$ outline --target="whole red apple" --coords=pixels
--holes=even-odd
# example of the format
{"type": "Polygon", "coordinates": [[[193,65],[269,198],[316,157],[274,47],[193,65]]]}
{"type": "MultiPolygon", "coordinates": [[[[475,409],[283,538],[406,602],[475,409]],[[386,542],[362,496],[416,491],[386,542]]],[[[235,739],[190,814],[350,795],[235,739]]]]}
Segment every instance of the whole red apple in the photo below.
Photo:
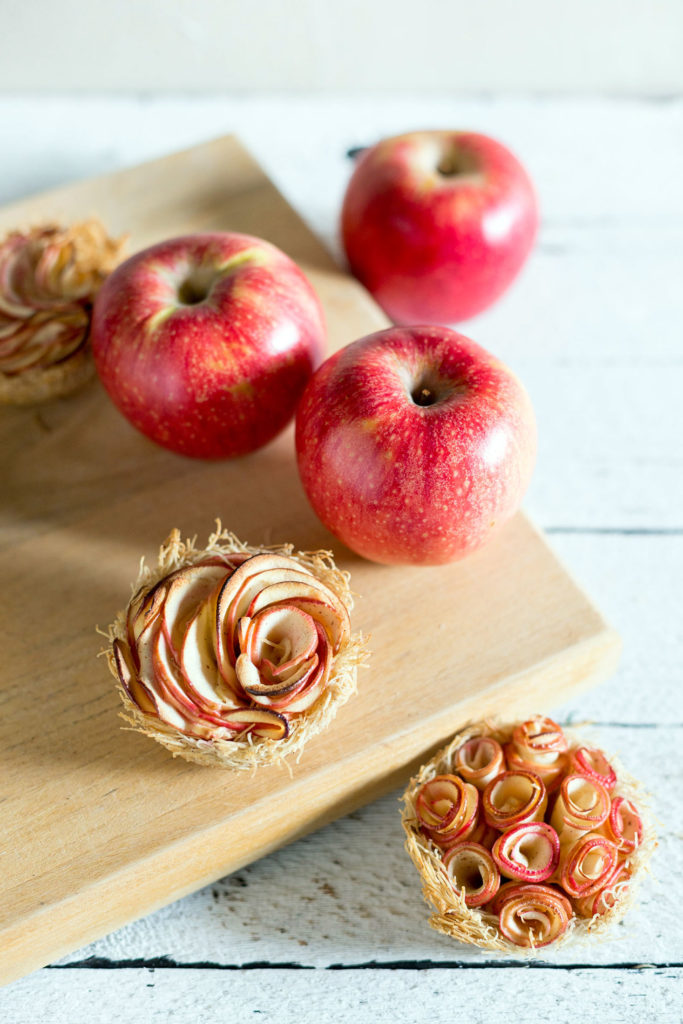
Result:
{"type": "Polygon", "coordinates": [[[342,238],[351,269],[395,323],[453,324],[472,317],[492,304],[512,282],[528,255],[536,235],[538,218],[534,188],[524,168],[505,146],[482,134],[447,131],[422,131],[387,139],[362,152],[346,191],[341,218],[342,238]]]}
{"type": "Polygon", "coordinates": [[[386,329],[358,340],[330,357],[315,373],[304,391],[296,416],[296,442],[299,471],[306,492],[318,517],[336,536],[356,552],[372,560],[387,563],[437,564],[459,559],[484,543],[518,508],[532,473],[537,448],[534,412],[525,389],[511,371],[476,343],[448,328],[424,327],[386,329]]]}
{"type": "Polygon", "coordinates": [[[190,456],[210,458],[242,455],[258,448],[273,438],[290,420],[305,385],[324,352],[325,331],[322,310],[312,287],[298,267],[276,247],[258,238],[234,233],[212,233],[173,238],[139,252],[114,271],[98,294],[92,317],[92,345],[96,368],[112,400],[135,427],[162,446],[190,456]]]}

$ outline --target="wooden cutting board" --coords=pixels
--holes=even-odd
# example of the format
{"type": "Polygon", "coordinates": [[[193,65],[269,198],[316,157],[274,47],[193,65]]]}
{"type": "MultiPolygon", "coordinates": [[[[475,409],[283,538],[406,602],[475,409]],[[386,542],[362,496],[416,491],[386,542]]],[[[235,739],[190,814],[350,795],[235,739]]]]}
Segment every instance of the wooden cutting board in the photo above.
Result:
{"type": "MultiPolygon", "coordinates": [[[[619,654],[619,639],[562,568],[540,534],[520,513],[483,552],[458,565],[427,569],[381,567],[362,561],[339,545],[315,519],[300,488],[293,456],[292,429],[256,455],[230,462],[201,464],[158,449],[128,426],[96,382],[75,398],[29,409],[0,409],[2,624],[0,747],[0,981],[6,982],[273,850],[395,787],[465,720],[494,712],[506,715],[550,707],[612,672],[619,654]],[[359,694],[339,714],[329,731],[313,740],[292,772],[272,767],[246,777],[175,761],[157,744],[119,728],[118,701],[95,632],[126,602],[141,554],[152,555],[173,526],[204,539],[217,516],[238,535],[254,543],[291,541],[299,548],[331,547],[351,574],[358,599],[354,625],[372,634],[372,664],[361,676],[359,694]]],[[[67,222],[96,213],[113,233],[131,232],[130,251],[171,235],[207,229],[232,229],[264,236],[285,250],[310,275],[326,309],[331,351],[387,322],[362,288],[342,272],[242,146],[230,136],[114,175],[67,186],[0,210],[0,230],[53,218],[67,222]]]]}

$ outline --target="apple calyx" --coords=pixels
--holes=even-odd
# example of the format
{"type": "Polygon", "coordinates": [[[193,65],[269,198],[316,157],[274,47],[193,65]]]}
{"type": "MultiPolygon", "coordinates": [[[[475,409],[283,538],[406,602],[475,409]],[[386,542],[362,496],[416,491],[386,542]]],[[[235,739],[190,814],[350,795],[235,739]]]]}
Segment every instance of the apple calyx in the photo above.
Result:
{"type": "Polygon", "coordinates": [[[331,674],[334,657],[350,637],[349,611],[339,597],[310,570],[289,556],[267,553],[250,556],[213,556],[182,567],[132,597],[127,613],[125,639],[118,637],[113,644],[114,664],[123,690],[139,711],[194,739],[242,740],[249,736],[280,741],[289,735],[292,718],[307,711],[323,693],[331,674]]]}

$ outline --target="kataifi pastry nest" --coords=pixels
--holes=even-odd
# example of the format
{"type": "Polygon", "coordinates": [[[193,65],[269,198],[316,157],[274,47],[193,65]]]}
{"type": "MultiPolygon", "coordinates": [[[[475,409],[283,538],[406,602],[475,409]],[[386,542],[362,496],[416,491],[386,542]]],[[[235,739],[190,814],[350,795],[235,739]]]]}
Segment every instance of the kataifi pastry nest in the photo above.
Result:
{"type": "MultiPolygon", "coordinates": [[[[218,523],[204,550],[197,549],[194,540],[182,541],[179,531],[174,529],[160,550],[156,569],[142,563],[128,608],[120,612],[106,634],[111,642],[105,654],[124,706],[122,716],[130,727],[155,739],[175,755],[197,763],[248,770],[279,762],[302,751],[306,741],[328,727],[338,710],[356,692],[358,668],[368,660],[367,638],[350,632],[348,617],[354,605],[347,573],[336,568],[330,551],[296,552],[290,544],[259,548],[244,543],[218,523]],[[189,732],[159,717],[158,693],[151,702],[129,673],[141,680],[144,652],[131,655],[134,633],[144,634],[143,618],[149,620],[160,600],[164,600],[164,614],[174,615],[175,604],[168,613],[165,603],[169,587],[160,581],[193,566],[194,592],[202,597],[187,625],[183,626],[189,643],[196,636],[204,665],[225,700],[225,713],[217,712],[219,722],[230,721],[229,729],[197,719],[189,732]],[[221,625],[214,631],[214,652],[208,651],[201,637],[209,634],[201,623],[215,623],[218,616],[221,625]],[[231,604],[230,591],[237,593],[244,580],[248,581],[252,616],[244,616],[244,588],[231,604]],[[261,593],[255,584],[257,564],[264,582],[261,593]],[[282,584],[280,571],[291,574],[291,579],[282,584]],[[231,665],[226,661],[232,645],[231,665]],[[261,555],[259,563],[248,561],[261,555]]],[[[197,677],[198,661],[184,646],[176,661],[164,637],[156,641],[165,672],[174,671],[182,664],[182,679],[192,682],[192,701],[206,692],[206,670],[197,677]]],[[[193,597],[179,615],[186,618],[193,597]]]]}
{"type": "Polygon", "coordinates": [[[110,239],[99,221],[92,219],[67,227],[50,224],[8,234],[0,244],[0,404],[32,404],[64,396],[80,388],[94,373],[89,337],[92,305],[101,285],[122,256],[125,240],[110,239]]]}
{"type": "MultiPolygon", "coordinates": [[[[657,841],[647,796],[641,784],[624,770],[617,760],[610,756],[609,761],[617,775],[617,783],[611,795],[633,802],[639,813],[642,824],[642,839],[625,859],[626,877],[609,888],[614,900],[611,908],[590,916],[571,916],[563,933],[556,939],[544,945],[521,946],[507,939],[500,931],[497,915],[489,911],[493,902],[482,907],[466,906],[464,889],[455,890],[442,863],[445,852],[430,839],[421,827],[416,808],[416,800],[423,785],[437,776],[456,774],[455,755],[468,741],[483,737],[495,738],[509,757],[510,744],[515,726],[488,720],[470,725],[457,734],[450,743],[425,764],[411,781],[403,797],[402,822],[406,836],[405,847],[421,877],[423,897],[433,910],[429,923],[434,929],[463,943],[514,956],[538,956],[548,948],[555,949],[571,941],[581,944],[589,940],[607,937],[606,933],[624,916],[634,900],[634,891],[646,870],[657,841]]],[[[564,732],[571,748],[568,757],[581,741],[573,733],[564,732]]],[[[554,874],[545,884],[552,888],[560,889],[554,874]]]]}

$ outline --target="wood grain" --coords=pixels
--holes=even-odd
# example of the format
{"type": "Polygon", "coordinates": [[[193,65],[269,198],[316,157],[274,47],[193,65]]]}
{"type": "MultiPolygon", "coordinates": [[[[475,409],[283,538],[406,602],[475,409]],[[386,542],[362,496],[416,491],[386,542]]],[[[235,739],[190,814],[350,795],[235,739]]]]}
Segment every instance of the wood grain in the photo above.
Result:
{"type": "MultiPolygon", "coordinates": [[[[42,409],[5,412],[0,420],[5,648],[1,671],[4,708],[0,729],[0,815],[4,836],[0,890],[0,980],[6,981],[200,886],[390,789],[465,719],[483,714],[545,707],[605,677],[617,661],[619,640],[563,569],[534,527],[521,514],[483,551],[460,565],[431,569],[373,567],[339,546],[313,517],[301,490],[293,463],[291,429],[259,454],[229,463],[201,464],[159,450],[129,428],[95,385],[79,396],[42,409]],[[207,534],[215,516],[254,543],[290,540],[301,548],[332,546],[360,595],[354,624],[372,634],[373,664],[361,679],[360,693],[340,714],[329,732],[313,741],[294,770],[268,769],[247,780],[173,761],[160,747],[118,729],[116,696],[104,665],[95,661],[100,644],[93,625],[106,625],[126,600],[140,554],[151,554],[174,524],[188,534],[207,534]]],[[[312,279],[325,306],[332,349],[385,323],[366,293],[335,267],[325,251],[236,140],[228,138],[127,171],[56,191],[1,211],[0,227],[54,216],[66,220],[96,212],[114,233],[133,228],[131,249],[183,231],[226,227],[267,236],[297,260],[312,279]]]]}

